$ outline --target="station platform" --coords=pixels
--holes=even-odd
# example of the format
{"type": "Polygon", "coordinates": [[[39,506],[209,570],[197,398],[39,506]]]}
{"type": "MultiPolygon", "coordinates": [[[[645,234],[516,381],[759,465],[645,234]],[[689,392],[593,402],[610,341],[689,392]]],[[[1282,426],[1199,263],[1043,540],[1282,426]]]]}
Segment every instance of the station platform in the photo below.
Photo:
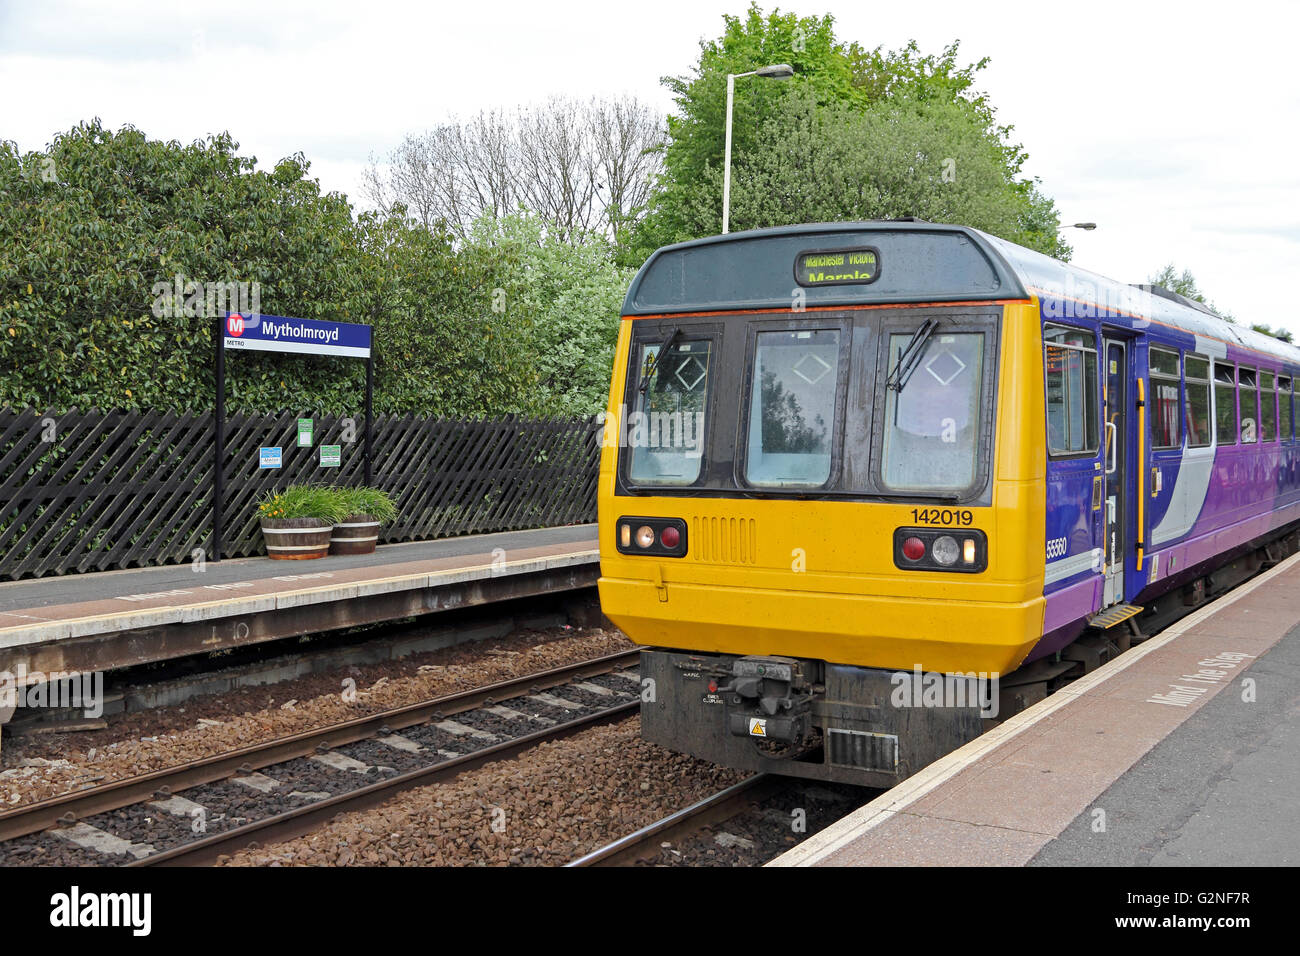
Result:
{"type": "Polygon", "coordinates": [[[1293,866],[1300,863],[1300,616],[1300,555],[1295,555],[1015,716],[772,861],[769,866],[913,866],[936,865],[1058,866],[1293,866]]]}
{"type": "Polygon", "coordinates": [[[370,555],[333,556],[307,561],[278,561],[265,558],[240,558],[194,567],[189,564],[26,580],[0,584],[0,671],[17,676],[14,683],[35,682],[34,675],[58,672],[94,672],[310,633],[404,618],[454,608],[595,586],[599,573],[596,525],[582,525],[383,545],[370,555]]]}

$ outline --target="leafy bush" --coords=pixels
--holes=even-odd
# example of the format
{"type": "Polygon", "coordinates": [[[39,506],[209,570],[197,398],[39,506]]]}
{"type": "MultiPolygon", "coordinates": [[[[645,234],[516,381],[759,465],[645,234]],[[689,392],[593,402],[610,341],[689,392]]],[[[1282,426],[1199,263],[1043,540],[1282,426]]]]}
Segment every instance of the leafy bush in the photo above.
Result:
{"type": "Polygon", "coordinates": [[[397,516],[397,510],[389,495],[380,489],[367,487],[337,489],[345,511],[345,517],[364,514],[371,515],[382,524],[390,522],[397,516]]]}
{"type": "MultiPolygon", "coordinates": [[[[233,283],[258,284],[262,314],[371,324],[374,328],[375,412],[453,417],[589,415],[604,407],[621,302],[632,273],[614,264],[613,250],[597,236],[560,241],[533,216],[481,219],[468,240],[457,244],[446,230],[411,219],[402,206],[355,215],[345,195],[322,192],[304,156],[293,156],[262,172],[227,133],[191,144],[154,140],[130,126],[114,132],[95,121],[57,135],[46,151],[21,154],[13,143],[0,141],[0,406],[52,408],[151,408],[200,411],[212,408],[217,318],[194,313],[185,282],[203,283],[206,291],[233,283]]],[[[355,415],[364,389],[365,363],[326,357],[245,352],[227,357],[227,408],[232,412],[266,412],[290,408],[355,415]]]]}
{"type": "Polygon", "coordinates": [[[267,519],[312,518],[337,524],[350,513],[340,489],[320,486],[292,485],[281,491],[274,491],[264,495],[258,506],[260,517],[267,519]]]}

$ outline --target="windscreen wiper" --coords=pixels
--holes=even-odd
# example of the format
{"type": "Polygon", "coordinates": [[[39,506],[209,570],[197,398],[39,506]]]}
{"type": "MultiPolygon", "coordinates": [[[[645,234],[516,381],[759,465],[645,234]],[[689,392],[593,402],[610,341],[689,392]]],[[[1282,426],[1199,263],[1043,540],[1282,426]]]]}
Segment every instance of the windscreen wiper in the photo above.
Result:
{"type": "Polygon", "coordinates": [[[638,392],[644,394],[648,386],[650,378],[680,333],[682,327],[674,327],[661,345],[652,362],[647,364],[643,369],[641,378],[638,384],[638,392]]]}
{"type": "Polygon", "coordinates": [[[886,388],[894,390],[899,393],[903,390],[924,353],[929,340],[940,325],[938,319],[927,319],[918,329],[899,357],[894,369],[886,379],[886,388]]]}

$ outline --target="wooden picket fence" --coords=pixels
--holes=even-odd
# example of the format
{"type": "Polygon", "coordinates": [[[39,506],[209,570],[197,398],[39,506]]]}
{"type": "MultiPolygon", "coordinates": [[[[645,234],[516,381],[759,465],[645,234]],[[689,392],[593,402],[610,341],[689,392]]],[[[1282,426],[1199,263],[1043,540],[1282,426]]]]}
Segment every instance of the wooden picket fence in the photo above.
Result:
{"type": "MultiPolygon", "coordinates": [[[[0,580],[47,575],[190,562],[199,551],[211,558],[213,431],[212,414],[148,411],[45,411],[0,407],[0,580]]],[[[600,429],[593,419],[569,420],[451,420],[406,416],[375,416],[372,483],[393,495],[399,517],[381,530],[381,543],[595,521],[600,429]]],[[[362,484],[364,419],[285,411],[269,415],[232,415],[227,418],[223,505],[223,557],[264,554],[255,503],[264,492],[294,483],[362,484]],[[265,445],[283,448],[283,468],[259,469],[258,450],[265,445]],[[313,448],[297,448],[297,419],[311,417],[314,423],[313,448]],[[339,468],[320,467],[319,445],[342,445],[339,468]]]]}

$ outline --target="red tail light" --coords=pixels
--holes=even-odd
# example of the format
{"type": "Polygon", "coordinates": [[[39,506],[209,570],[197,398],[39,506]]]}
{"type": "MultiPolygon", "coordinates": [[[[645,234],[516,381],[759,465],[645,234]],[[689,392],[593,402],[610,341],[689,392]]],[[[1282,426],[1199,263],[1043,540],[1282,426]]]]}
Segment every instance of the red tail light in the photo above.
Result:
{"type": "Polygon", "coordinates": [[[895,529],[893,537],[893,556],[895,567],[910,571],[933,571],[978,573],[987,569],[989,560],[988,539],[983,531],[973,528],[956,529],[903,527],[895,529]]]}

